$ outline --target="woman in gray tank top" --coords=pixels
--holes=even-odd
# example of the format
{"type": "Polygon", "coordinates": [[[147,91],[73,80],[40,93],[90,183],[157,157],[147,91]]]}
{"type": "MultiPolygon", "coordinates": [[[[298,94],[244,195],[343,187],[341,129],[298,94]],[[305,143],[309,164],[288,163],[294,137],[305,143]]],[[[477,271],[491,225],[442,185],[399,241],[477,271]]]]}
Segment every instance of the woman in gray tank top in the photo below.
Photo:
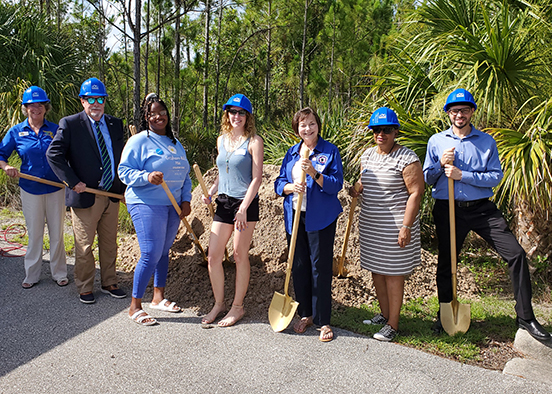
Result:
{"type": "Polygon", "coordinates": [[[209,190],[209,196],[203,198],[204,203],[210,204],[212,196],[218,192],[217,207],[211,230],[208,257],[208,268],[215,301],[213,308],[202,320],[202,324],[211,324],[227,310],[224,294],[224,270],[222,264],[226,245],[234,229],[234,259],[236,267],[235,293],[231,308],[222,320],[218,321],[218,326],[225,327],[232,326],[242,318],[245,312],[243,304],[249,283],[250,273],[249,248],[256,223],[259,219],[259,205],[257,193],[262,181],[263,160],[264,152],[263,141],[256,133],[251,103],[247,97],[242,94],[235,94],[223,107],[224,113],[222,118],[221,133],[217,141],[218,155],[216,160],[219,174],[209,190]]]}

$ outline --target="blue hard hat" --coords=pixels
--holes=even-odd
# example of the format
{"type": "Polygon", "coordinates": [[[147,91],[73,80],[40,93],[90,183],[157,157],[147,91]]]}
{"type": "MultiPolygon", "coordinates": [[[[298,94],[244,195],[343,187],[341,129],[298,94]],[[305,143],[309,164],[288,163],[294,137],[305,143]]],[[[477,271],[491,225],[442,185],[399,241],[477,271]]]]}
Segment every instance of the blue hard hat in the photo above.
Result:
{"type": "Polygon", "coordinates": [[[444,106],[444,111],[447,112],[449,107],[454,105],[463,104],[467,104],[471,105],[475,109],[477,109],[477,106],[473,97],[471,93],[464,89],[460,88],[453,91],[447,98],[446,102],[444,106]]]}
{"type": "Polygon", "coordinates": [[[44,90],[37,86],[32,86],[24,91],[22,98],[22,104],[41,103],[50,102],[49,98],[44,90]]]}
{"type": "Polygon", "coordinates": [[[229,106],[236,106],[242,108],[252,114],[253,111],[251,102],[250,101],[245,95],[241,94],[235,94],[224,104],[222,109],[225,110],[229,106]]]}
{"type": "Polygon", "coordinates": [[[93,96],[108,96],[105,86],[99,79],[95,78],[90,78],[83,82],[81,86],[79,95],[80,97],[93,96]]]}
{"type": "Polygon", "coordinates": [[[400,127],[400,124],[397,117],[396,113],[391,109],[386,107],[382,107],[374,111],[370,118],[369,125],[370,128],[378,126],[388,126],[392,125],[400,127]]]}

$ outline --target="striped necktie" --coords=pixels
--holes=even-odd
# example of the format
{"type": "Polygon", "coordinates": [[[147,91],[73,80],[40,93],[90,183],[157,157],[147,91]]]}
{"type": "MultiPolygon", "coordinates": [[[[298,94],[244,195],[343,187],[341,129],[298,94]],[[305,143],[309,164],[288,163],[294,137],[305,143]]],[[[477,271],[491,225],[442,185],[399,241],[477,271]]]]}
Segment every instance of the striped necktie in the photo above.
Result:
{"type": "Polygon", "coordinates": [[[103,170],[102,181],[102,186],[104,190],[109,190],[113,183],[111,160],[107,149],[105,140],[101,132],[100,127],[100,122],[95,120],[95,125],[100,151],[102,163],[103,170]]]}

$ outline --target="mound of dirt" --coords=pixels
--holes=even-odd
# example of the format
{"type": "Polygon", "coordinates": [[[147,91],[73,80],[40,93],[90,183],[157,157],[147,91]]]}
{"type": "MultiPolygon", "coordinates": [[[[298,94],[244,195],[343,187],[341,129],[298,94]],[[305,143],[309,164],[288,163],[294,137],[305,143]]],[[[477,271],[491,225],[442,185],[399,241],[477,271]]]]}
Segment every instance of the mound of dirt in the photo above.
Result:
{"type": "MultiPolygon", "coordinates": [[[[245,301],[248,318],[268,322],[267,312],[274,292],[283,290],[287,260],[287,247],[283,216],[283,199],[275,194],[273,184],[279,172],[279,166],[264,165],[263,181],[259,191],[260,201],[260,220],[256,227],[250,250],[251,276],[249,289],[245,301]]],[[[207,269],[202,256],[182,225],[171,251],[169,273],[166,290],[168,298],[177,302],[181,307],[196,309],[200,315],[209,311],[214,302],[207,269]]],[[[361,206],[357,206],[355,213],[347,250],[345,266],[348,273],[347,277],[334,277],[332,289],[334,308],[342,306],[358,306],[372,303],[376,298],[370,273],[360,268],[359,261],[358,218],[361,206]]],[[[405,300],[419,298],[426,299],[436,294],[435,275],[437,258],[423,249],[421,263],[407,279],[405,285],[405,300]]],[[[201,201],[201,188],[197,186],[193,192],[192,205],[192,214],[187,218],[203,247],[206,252],[212,220],[208,208],[201,201]]],[[[351,200],[347,193],[350,185],[346,183],[339,196],[344,211],[338,219],[334,251],[334,261],[338,261],[341,253],[351,200]]],[[[119,259],[118,268],[129,272],[128,281],[140,254],[138,244],[134,235],[128,238],[119,248],[119,259]]],[[[464,298],[477,298],[479,290],[470,271],[465,266],[459,276],[458,291],[464,298]]],[[[225,295],[228,304],[233,300],[235,269],[233,263],[228,261],[225,265],[226,284],[225,295]]],[[[217,169],[213,168],[204,175],[206,185],[211,185],[217,174],[217,169]]],[[[231,261],[233,249],[231,239],[227,247],[231,261]]],[[[293,287],[291,283],[290,292],[293,296],[293,287]]]]}

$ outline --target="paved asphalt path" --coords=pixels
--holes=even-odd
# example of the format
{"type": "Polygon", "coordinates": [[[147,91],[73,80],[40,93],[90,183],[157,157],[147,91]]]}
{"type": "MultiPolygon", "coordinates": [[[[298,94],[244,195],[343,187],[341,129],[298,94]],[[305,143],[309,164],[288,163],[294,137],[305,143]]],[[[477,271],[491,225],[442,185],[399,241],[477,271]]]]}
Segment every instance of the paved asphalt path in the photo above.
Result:
{"type": "Polygon", "coordinates": [[[96,303],[88,306],[79,302],[70,267],[70,285],[60,288],[51,280],[48,263],[44,264],[40,283],[28,291],[20,286],[24,276],[23,259],[0,257],[0,393],[320,393],[324,392],[335,393],[551,393],[549,386],[498,372],[461,364],[392,343],[383,343],[336,328],[334,341],[325,344],[318,340],[318,332],[312,328],[303,335],[296,335],[290,328],[281,333],[274,333],[268,324],[245,319],[234,327],[201,329],[200,318],[192,311],[174,314],[150,310],[161,324],[151,327],[142,327],[129,320],[127,312],[129,299],[118,300],[101,293],[96,283],[96,303]]]}

